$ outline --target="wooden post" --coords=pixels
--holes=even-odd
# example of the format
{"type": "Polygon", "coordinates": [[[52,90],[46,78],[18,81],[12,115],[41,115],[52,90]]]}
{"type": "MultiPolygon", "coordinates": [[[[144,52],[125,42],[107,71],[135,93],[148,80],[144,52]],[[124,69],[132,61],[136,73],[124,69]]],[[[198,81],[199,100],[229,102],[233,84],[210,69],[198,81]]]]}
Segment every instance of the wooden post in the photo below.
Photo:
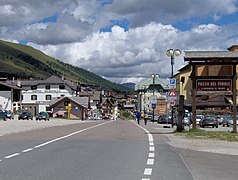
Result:
{"type": "Polygon", "coordinates": [[[184,123],[182,123],[182,120],[184,116],[184,96],[182,95],[180,95],[179,98],[178,114],[177,125],[177,130],[178,132],[182,132],[184,129],[184,123]]]}
{"type": "Polygon", "coordinates": [[[236,65],[233,65],[233,78],[232,83],[233,99],[233,133],[237,133],[237,129],[236,120],[237,110],[236,106],[237,106],[236,100],[237,98],[236,83],[237,76],[236,73],[236,65]]]}
{"type": "Polygon", "coordinates": [[[192,68],[192,93],[191,91],[192,95],[192,128],[195,129],[196,127],[196,89],[195,91],[196,85],[196,67],[193,63],[192,68]]]}

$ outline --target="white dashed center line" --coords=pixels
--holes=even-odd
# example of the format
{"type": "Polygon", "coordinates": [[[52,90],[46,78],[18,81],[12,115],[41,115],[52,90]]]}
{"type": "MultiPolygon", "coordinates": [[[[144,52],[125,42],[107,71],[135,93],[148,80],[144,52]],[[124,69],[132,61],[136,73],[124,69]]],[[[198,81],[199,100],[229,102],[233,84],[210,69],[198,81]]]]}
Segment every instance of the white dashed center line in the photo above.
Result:
{"type": "MultiPolygon", "coordinates": [[[[32,147],[34,148],[29,148],[22,151],[21,152],[25,153],[33,150],[44,146],[60,140],[67,138],[74,135],[88,130],[91,129],[101,126],[110,122],[112,121],[107,121],[109,122],[105,122],[101,124],[97,124],[97,125],[86,128],[72,133],[58,138],[48,141],[39,145],[32,147]]],[[[19,153],[14,153],[14,154],[6,156],[6,157],[3,158],[5,159],[9,159],[17,156],[21,154],[19,153]]],[[[0,158],[0,162],[2,161],[0,158]]]]}
{"type": "Polygon", "coordinates": [[[29,148],[29,149],[24,150],[21,152],[25,153],[33,150],[33,148],[29,148]]]}
{"type": "Polygon", "coordinates": [[[7,159],[20,155],[20,153],[16,153],[5,157],[3,158],[7,159]]]}

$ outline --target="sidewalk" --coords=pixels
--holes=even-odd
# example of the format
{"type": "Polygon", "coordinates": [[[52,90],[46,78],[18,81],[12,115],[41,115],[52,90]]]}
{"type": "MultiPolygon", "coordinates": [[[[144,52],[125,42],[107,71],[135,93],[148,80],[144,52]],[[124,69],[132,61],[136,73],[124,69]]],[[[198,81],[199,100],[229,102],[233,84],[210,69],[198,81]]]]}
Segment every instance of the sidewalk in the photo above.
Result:
{"type": "Polygon", "coordinates": [[[8,120],[6,121],[0,120],[0,136],[2,136],[6,134],[16,133],[21,132],[28,131],[36,129],[39,129],[47,127],[58,126],[74,124],[82,123],[88,121],[76,120],[71,120],[55,118],[51,118],[50,121],[46,121],[26,120],[8,120]]]}

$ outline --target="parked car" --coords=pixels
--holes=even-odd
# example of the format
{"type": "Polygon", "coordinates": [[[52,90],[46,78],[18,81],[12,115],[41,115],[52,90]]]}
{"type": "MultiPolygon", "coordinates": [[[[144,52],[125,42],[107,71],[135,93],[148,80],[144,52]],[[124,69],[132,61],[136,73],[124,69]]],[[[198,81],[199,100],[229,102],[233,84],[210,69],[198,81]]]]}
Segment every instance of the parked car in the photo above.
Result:
{"type": "Polygon", "coordinates": [[[30,120],[33,120],[33,116],[31,112],[29,112],[25,111],[25,112],[20,113],[18,119],[21,120],[21,119],[23,120],[27,119],[26,120],[32,119],[30,120]]]}
{"type": "Polygon", "coordinates": [[[205,115],[205,116],[200,122],[200,126],[203,128],[208,126],[212,126],[214,129],[214,127],[218,128],[218,122],[215,115],[211,114],[209,115],[205,115]]]}
{"type": "Polygon", "coordinates": [[[4,119],[2,120],[6,121],[6,115],[5,111],[1,110],[0,111],[0,119],[4,119]]]}
{"type": "Polygon", "coordinates": [[[183,122],[185,126],[188,125],[188,126],[192,123],[191,120],[191,113],[186,110],[185,111],[183,121],[183,122]]]}
{"type": "Polygon", "coordinates": [[[14,118],[14,117],[13,113],[9,110],[10,111],[5,111],[6,120],[7,119],[13,120],[14,118]]]}
{"type": "Polygon", "coordinates": [[[223,119],[223,124],[222,122],[223,127],[227,126],[227,127],[231,126],[231,122],[233,125],[233,117],[231,116],[225,116],[223,119]]]}
{"type": "Polygon", "coordinates": [[[201,120],[205,117],[204,116],[203,114],[196,114],[196,125],[199,125],[201,120]]]}
{"type": "Polygon", "coordinates": [[[158,123],[165,124],[171,124],[171,116],[167,115],[169,114],[163,114],[165,115],[160,115],[158,118],[158,123]]]}
{"type": "Polygon", "coordinates": [[[46,120],[44,121],[48,120],[48,122],[50,117],[49,114],[47,112],[41,111],[43,112],[39,112],[36,116],[36,120],[46,120]]]}

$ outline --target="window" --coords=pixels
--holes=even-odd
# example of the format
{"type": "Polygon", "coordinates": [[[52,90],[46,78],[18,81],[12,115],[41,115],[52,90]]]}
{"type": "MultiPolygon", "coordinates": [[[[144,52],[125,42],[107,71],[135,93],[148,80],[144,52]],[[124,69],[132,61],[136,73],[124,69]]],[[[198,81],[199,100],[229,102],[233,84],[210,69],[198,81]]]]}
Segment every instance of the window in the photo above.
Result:
{"type": "Polygon", "coordinates": [[[65,85],[59,85],[59,89],[65,89],[65,85]]]}
{"type": "Polygon", "coordinates": [[[31,100],[37,100],[37,95],[31,95],[31,100]]]}
{"type": "Polygon", "coordinates": [[[50,85],[46,85],[45,88],[47,90],[49,90],[50,89],[50,85]]]}
{"type": "Polygon", "coordinates": [[[67,106],[70,104],[70,101],[64,101],[64,105],[67,106]]]}
{"type": "Polygon", "coordinates": [[[64,97],[66,96],[62,94],[61,96],[60,94],[60,97],[64,97]]]}
{"type": "Polygon", "coordinates": [[[46,95],[45,98],[47,100],[51,100],[52,96],[50,95],[46,95]]]}
{"type": "Polygon", "coordinates": [[[37,86],[36,85],[32,85],[34,86],[31,86],[31,90],[37,90],[37,86]]]}

